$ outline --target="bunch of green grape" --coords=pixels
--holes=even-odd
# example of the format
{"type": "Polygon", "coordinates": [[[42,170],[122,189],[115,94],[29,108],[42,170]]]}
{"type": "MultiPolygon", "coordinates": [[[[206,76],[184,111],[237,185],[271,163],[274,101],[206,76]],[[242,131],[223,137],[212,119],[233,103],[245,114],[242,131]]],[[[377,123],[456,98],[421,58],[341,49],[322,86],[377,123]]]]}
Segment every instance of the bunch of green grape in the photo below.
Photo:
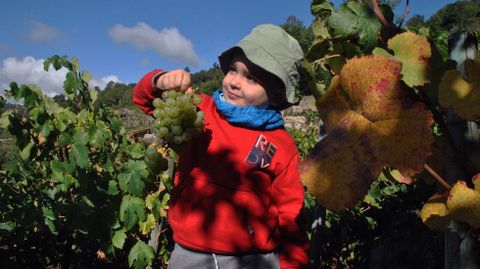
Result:
{"type": "Polygon", "coordinates": [[[166,156],[167,155],[166,150],[164,147],[158,147],[155,145],[151,145],[146,149],[145,162],[148,167],[149,167],[152,172],[156,174],[160,174],[163,171],[167,170],[168,166],[168,160],[166,156]]]}
{"type": "Polygon", "coordinates": [[[153,131],[157,136],[165,141],[170,145],[181,145],[190,140],[201,132],[204,125],[204,112],[197,109],[196,105],[201,103],[202,99],[199,95],[195,95],[188,93],[183,94],[173,90],[162,92],[162,98],[154,98],[153,103],[154,108],[153,116],[156,120],[153,126],[153,131]]]}

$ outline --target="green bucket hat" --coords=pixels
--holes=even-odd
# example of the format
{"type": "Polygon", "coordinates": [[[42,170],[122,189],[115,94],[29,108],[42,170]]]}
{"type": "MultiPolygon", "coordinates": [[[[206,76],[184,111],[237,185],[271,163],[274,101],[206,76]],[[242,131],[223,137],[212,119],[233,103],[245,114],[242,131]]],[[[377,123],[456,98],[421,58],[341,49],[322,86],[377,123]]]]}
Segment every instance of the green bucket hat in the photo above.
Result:
{"type": "Polygon", "coordinates": [[[280,27],[272,24],[262,24],[257,26],[235,46],[223,52],[219,57],[220,66],[225,74],[227,73],[236,49],[240,48],[244,53],[247,59],[254,64],[279,78],[285,86],[285,99],[288,103],[293,104],[297,102],[295,95],[295,90],[299,81],[299,75],[297,67],[298,61],[303,58],[303,52],[297,40],[291,36],[280,27]]]}

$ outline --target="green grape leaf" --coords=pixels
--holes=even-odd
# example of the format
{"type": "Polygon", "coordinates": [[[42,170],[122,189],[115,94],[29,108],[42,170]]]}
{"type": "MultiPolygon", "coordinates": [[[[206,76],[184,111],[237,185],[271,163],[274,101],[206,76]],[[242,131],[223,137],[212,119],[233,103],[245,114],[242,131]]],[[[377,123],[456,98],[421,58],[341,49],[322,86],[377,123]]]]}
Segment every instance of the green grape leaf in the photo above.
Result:
{"type": "Polygon", "coordinates": [[[361,3],[350,1],[343,5],[336,11],[334,11],[328,20],[328,26],[333,29],[334,35],[339,35],[347,37],[353,37],[358,38],[358,43],[367,51],[373,48],[376,44],[381,28],[381,24],[372,10],[367,3],[361,3]]]}
{"type": "Polygon", "coordinates": [[[468,187],[465,181],[459,180],[452,187],[448,198],[446,203],[451,216],[455,219],[459,221],[465,222],[475,228],[480,228],[480,192],[477,191],[468,187]]]}
{"type": "Polygon", "coordinates": [[[143,269],[147,267],[151,266],[154,258],[154,251],[152,247],[146,244],[142,241],[137,241],[137,242],[132,248],[129,253],[128,258],[129,267],[132,267],[136,269],[143,269]]]}
{"type": "Polygon", "coordinates": [[[476,61],[468,59],[465,62],[465,68],[466,78],[465,80],[457,70],[447,70],[442,77],[439,88],[439,103],[446,108],[453,108],[453,109],[457,115],[466,120],[473,121],[480,119],[480,61],[476,61]]]}
{"type": "Polygon", "coordinates": [[[56,176],[65,173],[72,173],[75,167],[69,163],[68,162],[64,162],[57,160],[51,160],[50,163],[50,168],[52,172],[52,178],[56,179],[56,176]]]}
{"type": "Polygon", "coordinates": [[[54,222],[56,219],[55,212],[54,214],[53,210],[47,207],[43,206],[42,209],[43,214],[44,218],[44,222],[52,233],[56,235],[58,234],[58,232],[54,222]]]}
{"type": "Polygon", "coordinates": [[[145,186],[144,180],[146,180],[148,175],[147,168],[146,164],[142,161],[138,160],[129,160],[124,166],[121,173],[118,176],[119,186],[122,191],[138,196],[142,194],[145,186]]]}
{"type": "Polygon", "coordinates": [[[133,143],[135,144],[131,144],[126,147],[127,154],[131,157],[136,159],[143,158],[145,155],[145,151],[144,146],[140,143],[133,143]]]}
{"type": "Polygon", "coordinates": [[[446,195],[439,194],[435,194],[429,198],[422,208],[420,214],[422,221],[426,226],[432,230],[445,231],[447,230],[447,227],[451,220],[448,209],[446,205],[447,197],[446,195]]]}
{"type": "Polygon", "coordinates": [[[117,185],[118,185],[116,181],[112,180],[110,180],[109,183],[107,193],[110,195],[115,195],[119,193],[119,191],[117,185]]]}
{"type": "Polygon", "coordinates": [[[16,225],[14,224],[16,223],[10,222],[0,222],[0,230],[4,230],[8,232],[9,232],[13,231],[16,225]]]}
{"type": "Polygon", "coordinates": [[[112,238],[112,242],[113,246],[119,249],[122,249],[124,245],[125,241],[126,237],[127,238],[126,234],[126,230],[122,228],[122,229],[115,231],[115,232],[112,238]]]}
{"type": "Polygon", "coordinates": [[[48,59],[44,61],[44,70],[47,71],[49,70],[49,66],[52,64],[55,70],[59,70],[60,68],[65,67],[70,70],[73,70],[73,66],[72,63],[69,62],[66,56],[61,56],[55,55],[48,58],[48,59]]]}
{"type": "Polygon", "coordinates": [[[64,133],[61,133],[58,139],[58,143],[60,147],[63,147],[74,143],[74,141],[70,133],[66,132],[62,132],[64,133]]]}
{"type": "Polygon", "coordinates": [[[98,97],[98,91],[96,89],[92,89],[90,90],[90,94],[91,102],[94,103],[95,103],[98,97]]]}
{"type": "Polygon", "coordinates": [[[82,128],[81,127],[77,127],[73,135],[73,141],[78,145],[86,145],[89,141],[88,133],[82,128]]]}
{"type": "Polygon", "coordinates": [[[48,120],[49,121],[45,121],[41,127],[40,131],[39,133],[44,137],[48,137],[53,130],[55,130],[55,129],[54,125],[52,121],[48,120]]]}
{"type": "Polygon", "coordinates": [[[8,111],[3,112],[3,114],[1,114],[0,121],[0,129],[7,129],[10,124],[10,116],[14,115],[12,110],[8,110],[8,111]]]}
{"type": "Polygon", "coordinates": [[[82,168],[86,168],[89,164],[88,154],[89,154],[88,148],[85,145],[76,143],[71,146],[69,153],[69,156],[70,162],[75,163],[78,167],[82,168]]]}
{"type": "Polygon", "coordinates": [[[301,164],[302,180],[309,190],[325,208],[339,210],[352,206],[366,195],[372,181],[378,178],[382,168],[386,166],[397,169],[403,176],[408,178],[423,170],[424,163],[430,154],[433,137],[430,126],[433,122],[432,114],[420,103],[414,101],[401,81],[401,64],[390,57],[380,56],[365,56],[349,60],[344,66],[339,76],[335,77],[325,95],[318,99],[316,104],[320,116],[325,124],[327,131],[327,137],[321,140],[301,164]]]}
{"type": "Polygon", "coordinates": [[[66,80],[64,82],[64,89],[67,94],[72,95],[70,94],[75,94],[77,91],[78,90],[82,88],[82,82],[78,79],[77,79],[76,75],[73,71],[69,71],[66,76],[66,80]]]}
{"type": "Polygon", "coordinates": [[[21,150],[20,155],[23,160],[26,160],[30,158],[31,153],[32,149],[35,145],[36,144],[32,141],[29,143],[21,150]]]}
{"type": "Polygon", "coordinates": [[[106,126],[104,122],[100,121],[97,121],[96,125],[89,128],[87,137],[88,141],[93,147],[97,148],[101,148],[104,144],[106,140],[109,133],[108,127],[106,126]]]}
{"type": "Polygon", "coordinates": [[[325,0],[313,0],[310,7],[312,15],[314,15],[316,17],[324,18],[329,16],[334,9],[334,7],[329,1],[325,0]]]}
{"type": "Polygon", "coordinates": [[[145,221],[145,207],[143,199],[138,197],[134,197],[129,195],[124,195],[120,206],[119,219],[124,223],[126,230],[130,230],[134,226],[140,221],[145,221]]]}
{"type": "Polygon", "coordinates": [[[60,190],[66,192],[70,186],[78,182],[76,180],[71,174],[74,172],[75,166],[68,162],[64,162],[57,160],[52,160],[50,161],[51,177],[52,179],[59,182],[58,186],[60,190]]]}
{"type": "Polygon", "coordinates": [[[430,82],[429,75],[429,61],[432,55],[430,44],[426,38],[411,32],[405,32],[395,36],[388,41],[388,46],[394,53],[394,58],[402,63],[402,69],[403,81],[410,87],[423,85],[430,82]]]}
{"type": "Polygon", "coordinates": [[[317,18],[313,20],[311,25],[314,35],[320,39],[326,39],[330,38],[330,34],[328,29],[327,20],[317,17],[317,18]]]}
{"type": "Polygon", "coordinates": [[[126,133],[125,127],[122,124],[121,120],[117,118],[111,118],[110,121],[110,125],[109,125],[113,132],[118,134],[122,134],[122,135],[126,133]]]}

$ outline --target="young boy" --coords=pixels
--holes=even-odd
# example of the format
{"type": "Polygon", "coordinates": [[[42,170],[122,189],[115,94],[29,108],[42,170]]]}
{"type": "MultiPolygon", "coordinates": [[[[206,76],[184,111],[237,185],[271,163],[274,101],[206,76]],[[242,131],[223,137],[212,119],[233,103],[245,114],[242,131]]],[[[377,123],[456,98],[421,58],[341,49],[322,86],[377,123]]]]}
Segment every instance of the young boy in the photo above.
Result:
{"type": "MultiPolygon", "coordinates": [[[[186,146],[180,155],[169,210],[169,221],[172,227],[176,244],[169,263],[169,269],[188,268],[299,268],[309,262],[306,253],[307,241],[301,214],[304,198],[304,191],[297,168],[299,157],[294,140],[285,130],[279,109],[284,108],[295,101],[295,88],[298,82],[297,62],[304,56],[297,41],[278,26],[265,24],[258,26],[235,46],[219,55],[220,66],[225,74],[221,90],[216,91],[213,96],[202,95],[203,101],[198,107],[205,113],[205,124],[203,132],[186,146]]],[[[134,89],[133,99],[136,105],[150,115],[153,111],[152,100],[166,90],[191,91],[189,74],[182,69],[167,72],[155,70],[143,77],[134,89]]]]}

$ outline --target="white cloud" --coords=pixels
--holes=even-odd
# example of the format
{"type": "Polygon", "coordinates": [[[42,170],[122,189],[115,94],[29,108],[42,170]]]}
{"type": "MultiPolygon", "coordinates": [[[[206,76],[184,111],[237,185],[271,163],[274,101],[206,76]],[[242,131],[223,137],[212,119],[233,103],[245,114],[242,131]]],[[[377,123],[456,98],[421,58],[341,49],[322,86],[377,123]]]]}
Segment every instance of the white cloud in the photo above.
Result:
{"type": "Polygon", "coordinates": [[[99,79],[92,79],[89,84],[90,87],[98,87],[101,89],[105,89],[106,85],[110,82],[112,81],[116,83],[122,83],[117,76],[113,75],[108,75],[110,76],[106,76],[99,79]]]}
{"type": "Polygon", "coordinates": [[[27,34],[27,38],[31,41],[36,42],[44,42],[53,40],[61,36],[62,32],[57,28],[52,26],[50,26],[38,21],[32,20],[29,24],[31,28],[31,31],[27,34]]]}
{"type": "MultiPolygon", "coordinates": [[[[0,94],[5,90],[10,89],[9,86],[11,82],[15,82],[19,85],[26,84],[35,84],[40,87],[45,95],[52,97],[59,94],[64,94],[63,85],[67,71],[64,67],[57,71],[52,67],[51,65],[47,73],[43,68],[44,59],[36,59],[30,56],[20,59],[12,57],[5,59],[0,66],[0,94]]],[[[108,81],[121,82],[117,76],[113,75],[109,75],[98,79],[94,77],[88,86],[92,87],[97,86],[101,89],[104,89],[108,81]]]]}
{"type": "Polygon", "coordinates": [[[200,61],[193,48],[192,42],[180,34],[177,28],[164,28],[159,31],[140,21],[136,26],[128,27],[118,24],[109,29],[109,34],[113,41],[119,43],[127,43],[131,45],[136,49],[142,51],[152,49],[162,56],[166,57],[175,61],[179,61],[196,66],[200,61]]]}

